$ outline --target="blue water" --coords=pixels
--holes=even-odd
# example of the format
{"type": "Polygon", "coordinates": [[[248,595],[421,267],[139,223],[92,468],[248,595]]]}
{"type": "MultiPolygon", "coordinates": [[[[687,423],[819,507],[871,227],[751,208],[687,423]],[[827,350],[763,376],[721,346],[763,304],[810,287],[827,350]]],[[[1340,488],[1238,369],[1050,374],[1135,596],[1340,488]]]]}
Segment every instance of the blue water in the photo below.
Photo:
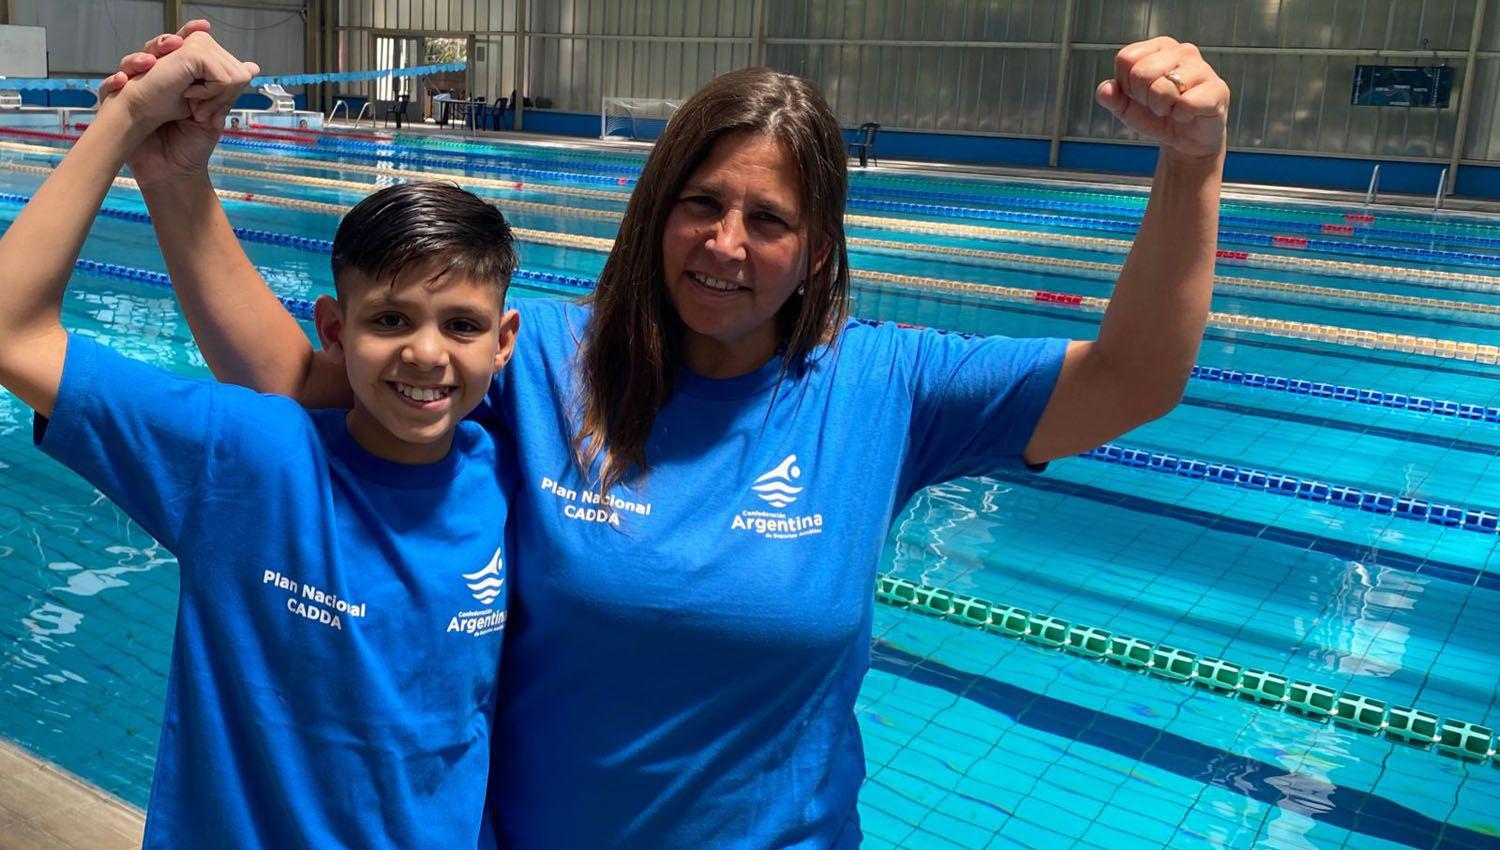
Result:
{"type": "MultiPolygon", "coordinates": [[[[1064,847],[1500,847],[1500,766],[1474,765],[877,604],[873,665],[858,706],[870,773],[860,803],[870,848],[1064,847]]],[[[1044,475],[956,480],[918,495],[896,521],[881,566],[896,575],[1492,727],[1500,722],[1495,672],[1500,624],[1500,567],[1495,536],[1083,459],[1055,462],[1044,475]]],[[[29,447],[30,414],[0,392],[0,639],[7,649],[0,665],[0,733],[141,805],[151,772],[175,608],[176,562],[92,489],[29,447]]],[[[1500,508],[1500,425],[1194,379],[1177,411],[1118,440],[1119,444],[1494,512],[1500,508]]],[[[1211,329],[1199,364],[1488,406],[1500,405],[1500,366],[1211,329]]],[[[854,272],[883,271],[1105,297],[1109,281],[1067,274],[1043,261],[1062,258],[1118,263],[1120,254],[1046,244],[913,235],[877,225],[854,228],[852,235],[910,243],[908,252],[852,250],[854,272]],[[1009,266],[926,251],[947,245],[1024,255],[1009,266]]],[[[65,322],[133,356],[187,374],[207,374],[169,293],[140,283],[80,276],[66,299],[65,322]]],[[[945,293],[903,291],[862,282],[853,294],[858,315],[987,334],[1093,336],[1099,315],[1077,309],[945,293]]],[[[1216,311],[1500,345],[1500,317],[1449,309],[1412,310],[1262,291],[1219,294],[1216,311]]],[[[942,193],[985,198],[964,206],[1035,211],[1025,200],[1089,204],[1099,222],[1130,222],[1140,209],[1139,194],[921,177],[856,175],[855,190],[942,193]]],[[[486,166],[610,176],[639,157],[412,140],[408,145],[486,166]]],[[[1456,238],[1500,235],[1500,220],[1381,213],[1375,226],[1414,235],[1364,243],[1500,253],[1456,238]]],[[[256,243],[247,250],[280,295],[305,299],[331,289],[326,255],[256,243]]],[[[526,176],[524,190],[480,189],[497,200],[621,211],[627,187],[526,176]],[[556,192],[558,186],[616,191],[618,198],[583,198],[556,192]]],[[[1222,275],[1497,304],[1500,296],[1332,274],[1225,266],[1222,275]]],[[[163,271],[148,225],[101,218],[83,253],[84,258],[163,271]]],[[[228,203],[235,226],[331,240],[336,217],[255,203],[228,203]]],[[[363,191],[221,175],[220,188],[348,205],[363,191]]],[[[589,277],[602,267],[602,253],[522,243],[524,268],[589,277]]],[[[518,228],[610,238],[616,223],[554,211],[508,210],[518,228]]],[[[1344,209],[1234,202],[1234,213],[1278,224],[1343,221],[1344,209]]],[[[338,169],[331,150],[314,150],[277,171],[381,186],[391,179],[338,169]]],[[[0,193],[31,194],[42,178],[0,170],[0,193]]],[[[1115,230],[989,222],[991,226],[1123,238],[1115,230]]],[[[1496,276],[1500,269],[1436,259],[1422,267],[1496,276]]],[[[1396,265],[1343,252],[1290,251],[1285,254],[1396,265]]],[[[110,208],[143,210],[138,194],[114,190],[110,208]]],[[[888,218],[943,220],[942,214],[856,211],[888,218]]],[[[558,297],[518,285],[516,297],[558,297]]],[[[20,208],[0,202],[0,227],[20,208]]],[[[3,161],[53,162],[0,151],[3,161]]]]}

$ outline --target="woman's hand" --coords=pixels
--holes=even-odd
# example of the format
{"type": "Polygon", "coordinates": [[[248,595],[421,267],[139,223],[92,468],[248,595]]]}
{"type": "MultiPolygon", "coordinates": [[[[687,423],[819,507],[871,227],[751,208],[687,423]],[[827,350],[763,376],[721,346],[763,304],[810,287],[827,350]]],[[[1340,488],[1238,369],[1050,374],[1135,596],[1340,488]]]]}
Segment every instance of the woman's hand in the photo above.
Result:
{"type": "MultiPolygon", "coordinates": [[[[164,123],[133,152],[127,162],[135,179],[146,189],[168,184],[178,179],[206,177],[208,162],[222,134],[224,122],[237,92],[260,69],[255,63],[241,62],[217,45],[199,51],[191,67],[197,81],[186,93],[181,118],[164,123]]],[[[102,83],[99,92],[101,103],[128,94],[127,88],[158,64],[161,59],[180,50],[197,33],[207,34],[211,28],[206,20],[195,20],[187,23],[178,33],[160,35],[147,42],[141,51],[123,57],[118,71],[102,83]]]]}
{"type": "Polygon", "coordinates": [[[1188,161],[1215,158],[1225,149],[1230,92],[1228,86],[1206,62],[1195,45],[1181,43],[1167,36],[1128,45],[1117,53],[1115,77],[1098,84],[1095,99],[1130,128],[1161,145],[1164,152],[1188,161]]]}

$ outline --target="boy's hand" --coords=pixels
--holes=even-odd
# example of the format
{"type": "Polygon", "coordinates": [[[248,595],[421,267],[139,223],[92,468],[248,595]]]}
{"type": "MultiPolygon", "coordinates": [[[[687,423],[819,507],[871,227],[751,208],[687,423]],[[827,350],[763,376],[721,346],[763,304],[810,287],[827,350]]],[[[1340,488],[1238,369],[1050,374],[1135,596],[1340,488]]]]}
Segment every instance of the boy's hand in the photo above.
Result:
{"type": "Polygon", "coordinates": [[[209,22],[195,19],[176,34],[161,35],[146,43],[142,51],[122,58],[120,71],[105,80],[100,89],[101,103],[120,99],[138,125],[156,128],[127,159],[133,175],[147,189],[181,178],[206,175],[208,161],[220,138],[228,111],[244,86],[260,69],[253,63],[241,63],[209,37],[209,22]]]}
{"type": "Polygon", "coordinates": [[[1214,158],[1224,149],[1230,91],[1227,85],[1207,63],[1196,46],[1164,36],[1126,46],[1116,56],[1115,78],[1099,83],[1095,99],[1130,128],[1161,145],[1164,153],[1185,160],[1214,158]]]}

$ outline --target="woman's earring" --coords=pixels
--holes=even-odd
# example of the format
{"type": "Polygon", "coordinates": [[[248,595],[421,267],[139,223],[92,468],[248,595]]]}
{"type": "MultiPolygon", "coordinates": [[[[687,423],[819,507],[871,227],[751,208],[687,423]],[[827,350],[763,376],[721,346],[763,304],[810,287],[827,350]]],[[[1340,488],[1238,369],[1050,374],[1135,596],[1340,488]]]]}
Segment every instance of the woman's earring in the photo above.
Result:
{"type": "Polygon", "coordinates": [[[805,295],[805,283],[800,284],[796,290],[796,294],[799,296],[805,295]]]}

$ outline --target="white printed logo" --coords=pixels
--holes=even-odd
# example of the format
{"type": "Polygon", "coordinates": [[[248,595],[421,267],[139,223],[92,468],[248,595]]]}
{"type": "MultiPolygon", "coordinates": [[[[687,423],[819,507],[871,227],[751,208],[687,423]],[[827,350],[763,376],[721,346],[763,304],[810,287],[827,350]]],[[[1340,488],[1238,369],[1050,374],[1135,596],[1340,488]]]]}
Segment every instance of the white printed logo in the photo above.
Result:
{"type": "Polygon", "coordinates": [[[805,488],[794,486],[793,481],[801,476],[801,469],[795,465],[796,455],[788,455],[776,468],[758,477],[751,488],[759,498],[776,508],[784,508],[796,501],[797,497],[805,488]]]}
{"type": "Polygon", "coordinates": [[[490,605],[499,597],[504,583],[502,553],[502,549],[498,549],[485,567],[474,573],[463,575],[474,598],[483,604],[490,605]]]}
{"type": "Polygon", "coordinates": [[[478,571],[462,575],[473,598],[484,605],[492,607],[458,612],[450,618],[446,632],[482,637],[504,629],[508,615],[508,611],[494,609],[493,604],[501,596],[504,580],[503,547],[497,550],[487,564],[478,571]]]}
{"type": "Polygon", "coordinates": [[[732,531],[743,531],[771,539],[793,539],[822,533],[823,515],[819,513],[788,515],[784,509],[796,502],[806,488],[793,483],[803,475],[797,464],[797,455],[791,454],[770,471],[758,477],[749,489],[768,506],[745,509],[734,515],[730,527],[732,531]]]}

